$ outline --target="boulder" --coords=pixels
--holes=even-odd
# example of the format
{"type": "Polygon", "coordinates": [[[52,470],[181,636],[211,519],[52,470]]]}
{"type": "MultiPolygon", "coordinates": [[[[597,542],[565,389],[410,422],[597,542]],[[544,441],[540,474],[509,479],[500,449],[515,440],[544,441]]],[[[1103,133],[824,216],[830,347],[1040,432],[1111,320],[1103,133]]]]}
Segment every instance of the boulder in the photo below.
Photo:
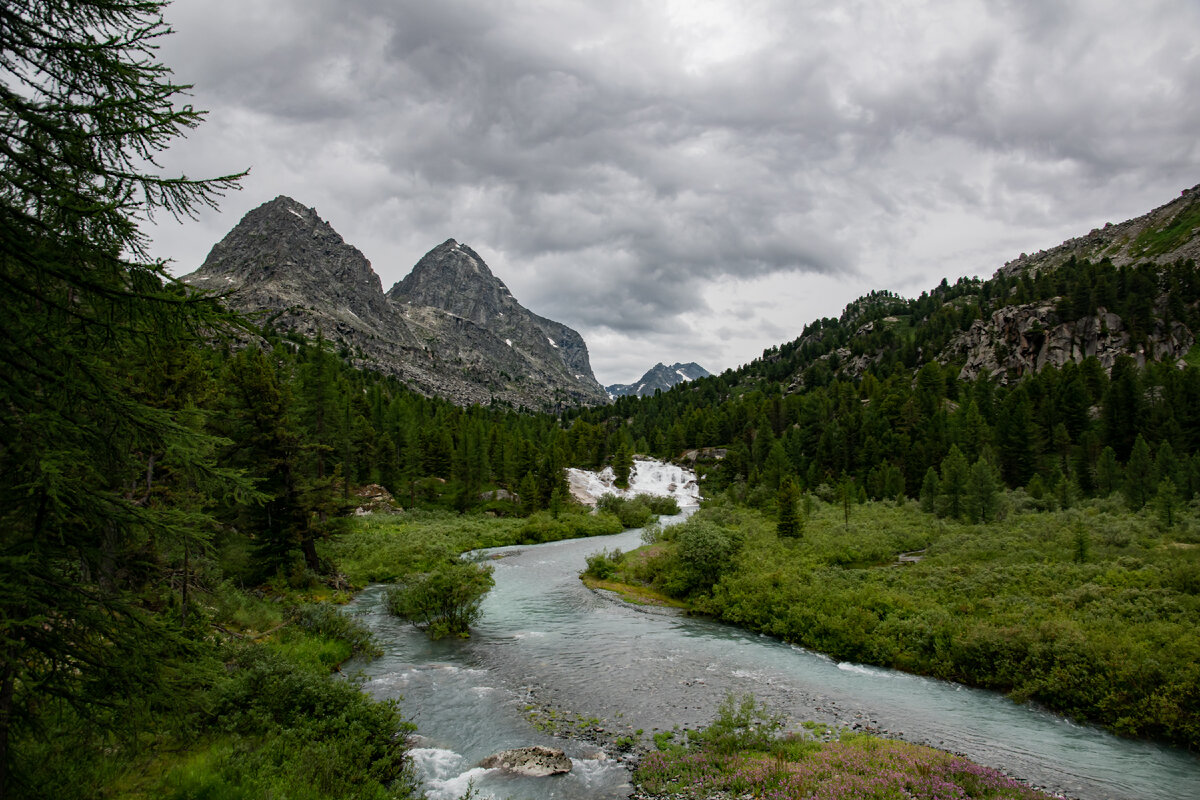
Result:
{"type": "Polygon", "coordinates": [[[506,772],[533,777],[543,777],[570,772],[572,765],[571,761],[562,750],[541,746],[529,746],[501,751],[484,759],[479,766],[486,768],[499,768],[506,772]]]}

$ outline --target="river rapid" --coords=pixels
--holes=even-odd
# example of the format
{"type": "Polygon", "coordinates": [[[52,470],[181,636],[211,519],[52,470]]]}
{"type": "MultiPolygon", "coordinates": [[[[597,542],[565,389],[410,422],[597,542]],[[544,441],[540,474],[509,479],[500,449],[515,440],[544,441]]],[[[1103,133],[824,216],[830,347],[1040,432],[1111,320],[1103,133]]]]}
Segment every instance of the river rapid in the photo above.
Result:
{"type": "Polygon", "coordinates": [[[401,698],[402,712],[419,726],[412,753],[430,800],[455,800],[472,785],[481,798],[568,798],[585,800],[629,797],[630,768],[618,755],[586,740],[555,738],[530,724],[533,718],[597,718],[607,737],[643,730],[646,737],[656,731],[707,724],[726,693],[751,693],[796,724],[805,720],[884,731],[893,736],[959,753],[1039,786],[1082,800],[1193,800],[1200,797],[1200,759],[1184,751],[1115,737],[993,693],[879,668],[845,663],[720,623],[631,606],[589,590],[577,579],[587,555],[606,549],[630,550],[640,545],[640,529],[613,536],[488,550],[473,555],[494,564],[496,582],[470,639],[433,641],[406,623],[388,616],[382,604],[385,587],[368,587],[351,606],[371,629],[385,653],[380,659],[348,665],[348,671],[361,670],[364,690],[376,698],[401,698]],[[575,763],[571,774],[542,779],[518,778],[475,766],[494,751],[530,744],[562,747],[575,763]]]}

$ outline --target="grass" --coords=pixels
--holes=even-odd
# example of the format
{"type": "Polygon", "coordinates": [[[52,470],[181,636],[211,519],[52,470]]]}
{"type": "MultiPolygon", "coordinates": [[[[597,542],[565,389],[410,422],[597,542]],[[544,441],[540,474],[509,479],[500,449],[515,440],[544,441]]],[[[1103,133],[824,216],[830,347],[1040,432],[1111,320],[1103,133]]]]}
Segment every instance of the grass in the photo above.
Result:
{"type": "Polygon", "coordinates": [[[1200,226],[1200,203],[1193,203],[1179,213],[1164,228],[1143,230],[1135,239],[1130,251],[1135,258],[1151,258],[1171,251],[1188,241],[1195,229],[1200,226]]]}
{"type": "Polygon", "coordinates": [[[838,800],[851,797],[863,800],[941,800],[945,798],[973,798],[977,800],[1042,800],[1048,796],[990,769],[937,749],[806,723],[801,730],[781,736],[783,722],[748,695],[738,698],[729,694],[719,708],[717,717],[707,728],[675,734],[655,734],[656,751],[643,755],[633,777],[642,792],[680,799],[719,797],[806,798],[813,800],[838,800]]]}
{"type": "Polygon", "coordinates": [[[623,601],[635,605],[677,608],[682,609],[691,608],[689,603],[669,596],[648,586],[631,584],[608,580],[600,580],[584,575],[580,578],[588,588],[594,590],[599,589],[616,593],[623,601]]]}

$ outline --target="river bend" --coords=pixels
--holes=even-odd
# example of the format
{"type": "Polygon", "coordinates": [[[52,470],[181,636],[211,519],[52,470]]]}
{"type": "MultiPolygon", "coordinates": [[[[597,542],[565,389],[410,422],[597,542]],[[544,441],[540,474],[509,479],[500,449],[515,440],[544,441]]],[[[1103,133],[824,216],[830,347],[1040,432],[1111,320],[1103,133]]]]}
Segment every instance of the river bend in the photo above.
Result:
{"type": "Polygon", "coordinates": [[[727,692],[750,692],[796,722],[805,720],[878,729],[907,740],[939,746],[1033,783],[1084,800],[1194,800],[1200,797],[1200,759],[1182,750],[1115,737],[993,693],[879,668],[845,663],[713,621],[638,609],[588,591],[577,578],[587,555],[607,548],[633,549],[640,544],[640,530],[614,536],[489,550],[475,554],[494,563],[496,584],[483,605],[483,616],[469,640],[432,641],[406,623],[390,617],[382,607],[383,587],[368,587],[353,604],[385,651],[383,658],[350,666],[365,677],[364,689],[377,698],[403,698],[402,709],[420,728],[413,754],[431,800],[455,800],[471,783],[482,797],[599,800],[628,797],[631,789],[627,766],[591,743],[556,739],[535,729],[528,720],[532,707],[551,707],[598,719],[609,732],[669,730],[706,724],[727,692]],[[563,747],[575,762],[572,774],[548,779],[515,778],[474,766],[496,750],[537,743],[563,747]]]}

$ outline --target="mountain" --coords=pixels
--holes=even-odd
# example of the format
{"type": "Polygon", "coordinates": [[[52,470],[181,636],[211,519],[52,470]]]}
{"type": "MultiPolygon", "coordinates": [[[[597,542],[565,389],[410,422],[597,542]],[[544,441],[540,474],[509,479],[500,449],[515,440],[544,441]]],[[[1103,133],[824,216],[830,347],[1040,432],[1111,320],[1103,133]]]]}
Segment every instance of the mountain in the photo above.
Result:
{"type": "Polygon", "coordinates": [[[737,375],[781,382],[793,391],[824,384],[836,376],[857,379],[868,373],[885,376],[898,368],[912,370],[932,361],[952,369],[957,380],[972,380],[986,373],[1001,385],[1019,381],[1042,370],[1092,359],[1109,372],[1120,357],[1129,356],[1138,367],[1156,361],[1178,364],[1200,357],[1196,347],[1200,324],[1200,276],[1195,263],[1200,253],[1200,185],[1161,207],[1127,222],[1111,224],[1032,255],[1025,253],[1001,266],[989,280],[962,278],[952,285],[947,281],[911,300],[885,291],[873,292],[849,304],[840,317],[817,320],[806,327],[799,338],[764,352],[762,357],[736,371],[737,375]]]}
{"type": "Polygon", "coordinates": [[[657,391],[667,391],[679,383],[712,375],[705,369],[692,361],[686,364],[677,363],[668,367],[660,362],[650,369],[634,384],[615,384],[604,387],[610,397],[630,396],[652,396],[657,391]]]}
{"type": "Polygon", "coordinates": [[[444,397],[462,405],[499,401],[538,410],[607,402],[607,398],[592,372],[585,342],[575,330],[524,309],[474,250],[451,239],[429,251],[405,278],[386,292],[363,254],[347,242],[314,210],[282,195],[250,212],[212,249],[201,268],[181,279],[198,288],[224,295],[230,308],[258,316],[276,329],[312,338],[319,333],[351,355],[352,362],[398,376],[422,393],[444,397]]]}

